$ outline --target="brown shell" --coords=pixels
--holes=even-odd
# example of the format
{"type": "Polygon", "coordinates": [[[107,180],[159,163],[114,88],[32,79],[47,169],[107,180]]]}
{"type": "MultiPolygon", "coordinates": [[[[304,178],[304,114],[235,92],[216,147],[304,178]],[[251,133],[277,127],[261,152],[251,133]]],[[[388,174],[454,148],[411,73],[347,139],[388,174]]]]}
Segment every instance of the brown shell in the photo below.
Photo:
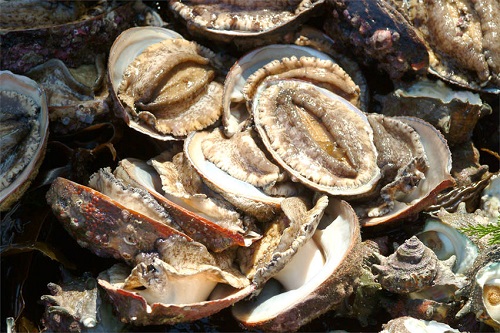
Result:
{"type": "MultiPolygon", "coordinates": [[[[115,37],[123,31],[133,26],[145,24],[144,18],[150,15],[151,9],[145,5],[129,2],[116,7],[101,8],[93,12],[89,11],[88,15],[77,21],[67,23],[44,26],[34,26],[28,21],[29,26],[10,30],[2,29],[2,41],[0,49],[2,55],[1,64],[2,69],[8,69],[19,73],[23,73],[35,66],[45,62],[53,58],[57,58],[65,62],[69,67],[77,67],[83,64],[93,63],[97,54],[107,53],[115,37]]],[[[14,4],[5,2],[8,7],[14,4]]],[[[160,21],[155,23],[160,25],[160,21]]]]}
{"type": "Polygon", "coordinates": [[[449,187],[453,186],[455,182],[450,173],[452,160],[450,151],[446,141],[440,132],[428,123],[418,118],[406,117],[395,117],[413,127],[420,136],[429,164],[429,168],[424,173],[425,179],[419,183],[417,189],[397,201],[392,212],[380,217],[369,217],[361,219],[362,225],[366,227],[377,226],[383,226],[399,220],[421,211],[434,202],[438,193],[449,187]]]}
{"type": "Polygon", "coordinates": [[[198,2],[188,3],[184,1],[169,0],[169,9],[186,27],[189,33],[200,40],[209,39],[227,47],[229,46],[241,51],[247,50],[271,43],[281,42],[287,33],[296,29],[306,20],[312,16],[319,14],[325,2],[324,0],[272,1],[261,1],[257,2],[239,1],[198,2]]]}
{"type": "Polygon", "coordinates": [[[154,169],[143,161],[135,159],[125,159],[120,162],[120,167],[115,170],[115,175],[131,185],[138,187],[143,188],[149,192],[160,204],[164,206],[176,222],[188,236],[201,243],[206,245],[212,251],[219,252],[230,247],[237,246],[246,246],[245,239],[241,234],[222,227],[211,221],[169,200],[161,193],[157,189],[161,188],[161,182],[154,169]]]}
{"type": "Polygon", "coordinates": [[[438,259],[432,250],[426,247],[415,235],[400,245],[394,253],[385,259],[379,256],[382,260],[381,265],[372,265],[372,270],[378,273],[378,279],[383,288],[389,291],[400,294],[405,294],[421,290],[425,287],[431,285],[438,271],[438,259]]]}
{"type": "Polygon", "coordinates": [[[326,210],[322,220],[315,233],[312,237],[324,247],[326,259],[326,264],[314,277],[299,288],[285,292],[277,281],[272,279],[267,282],[257,298],[247,301],[238,302],[232,309],[233,315],[247,327],[269,331],[294,331],[311,320],[330,310],[335,309],[352,293],[357,278],[360,274],[362,259],[360,229],[355,213],[346,202],[332,199],[326,210]],[[335,256],[340,256],[340,258],[329,260],[335,256]],[[342,249],[332,249],[339,245],[342,249]]]}

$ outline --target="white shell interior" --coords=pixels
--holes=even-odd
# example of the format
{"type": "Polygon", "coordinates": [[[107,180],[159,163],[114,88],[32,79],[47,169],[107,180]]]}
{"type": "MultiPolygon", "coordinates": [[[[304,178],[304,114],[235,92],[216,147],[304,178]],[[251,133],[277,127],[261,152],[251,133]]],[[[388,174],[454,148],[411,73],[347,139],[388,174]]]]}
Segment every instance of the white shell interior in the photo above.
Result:
{"type": "Polygon", "coordinates": [[[362,221],[363,226],[367,226],[376,225],[396,217],[406,211],[413,209],[413,206],[430,195],[442,182],[449,181],[451,185],[453,180],[450,173],[452,165],[451,153],[444,137],[430,124],[418,118],[406,117],[394,117],[404,122],[413,127],[420,136],[423,145],[429,162],[429,167],[425,173],[425,180],[420,182],[417,188],[395,202],[393,212],[380,217],[367,218],[362,221]]]}
{"type": "Polygon", "coordinates": [[[208,133],[209,132],[193,132],[185,139],[185,153],[193,166],[204,179],[219,188],[221,193],[231,193],[240,197],[244,197],[256,201],[279,205],[283,199],[269,196],[256,187],[248,183],[235,178],[219,168],[214,164],[206,159],[202,151],[202,147],[201,143],[208,133]]]}
{"type": "Polygon", "coordinates": [[[444,103],[448,103],[455,99],[472,104],[483,105],[479,95],[479,94],[464,90],[456,91],[453,90],[447,86],[442,81],[438,80],[436,82],[428,80],[422,80],[411,86],[406,92],[398,89],[395,93],[399,96],[400,95],[412,97],[426,97],[438,99],[444,103]]]}
{"type": "Polygon", "coordinates": [[[135,27],[126,30],[120,34],[114,42],[110,50],[108,62],[108,69],[110,72],[110,79],[112,84],[112,88],[115,93],[118,91],[123,74],[132,61],[150,45],[161,42],[163,40],[173,38],[179,38],[184,39],[181,35],[174,31],[159,27],[135,27]]]}
{"type": "Polygon", "coordinates": [[[408,332],[415,333],[442,333],[461,332],[458,330],[454,329],[445,323],[441,323],[436,321],[429,321],[417,319],[409,317],[404,321],[404,325],[408,332]]]}
{"type": "MultiPolygon", "coordinates": [[[[308,274],[302,271],[299,275],[306,274],[308,279],[294,289],[287,290],[274,279],[269,280],[265,285],[262,291],[254,300],[247,302],[243,301],[236,304],[232,310],[234,316],[239,320],[246,323],[254,323],[265,322],[298,305],[325,282],[335,271],[345,257],[353,243],[355,227],[354,223],[358,223],[351,216],[348,209],[337,200],[332,199],[313,237],[314,242],[320,247],[313,251],[308,251],[308,255],[304,256],[300,253],[303,249],[301,248],[296,255],[299,259],[295,261],[293,260],[285,267],[292,275],[300,271],[314,270],[316,274],[308,274]],[[308,256],[317,256],[324,257],[325,261],[321,260],[323,267],[305,267],[304,262],[308,256]]],[[[294,275],[288,277],[293,279],[294,275]]]]}
{"type": "Polygon", "coordinates": [[[440,260],[446,260],[452,255],[456,255],[456,261],[453,268],[453,272],[459,274],[463,274],[471,267],[479,253],[477,246],[467,237],[456,229],[437,220],[433,219],[427,220],[423,230],[416,235],[424,244],[432,249],[440,260]],[[438,237],[440,242],[439,247],[432,245],[436,241],[434,237],[438,237]],[[429,241],[430,236],[434,239],[429,241]]]}

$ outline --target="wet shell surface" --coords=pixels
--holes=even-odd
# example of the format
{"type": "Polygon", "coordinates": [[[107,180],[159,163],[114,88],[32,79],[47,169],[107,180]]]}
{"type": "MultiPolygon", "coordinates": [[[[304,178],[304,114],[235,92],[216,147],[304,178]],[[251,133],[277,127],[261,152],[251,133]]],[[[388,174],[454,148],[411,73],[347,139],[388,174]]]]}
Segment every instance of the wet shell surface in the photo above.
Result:
{"type": "Polygon", "coordinates": [[[486,249],[477,257],[471,270],[468,274],[469,284],[457,292],[461,297],[465,297],[467,300],[465,304],[456,315],[458,319],[469,313],[474,313],[477,319],[483,322],[497,330],[500,329],[500,245],[492,245],[486,249]]]}
{"type": "Polygon", "coordinates": [[[22,196],[36,176],[45,155],[45,150],[48,138],[49,112],[45,94],[36,82],[27,77],[14,74],[9,71],[0,71],[0,102],[1,106],[0,119],[1,146],[0,152],[0,211],[6,211],[22,196]]]}
{"type": "Polygon", "coordinates": [[[116,104],[121,116],[132,128],[161,140],[170,140],[183,137],[192,131],[202,129],[216,121],[223,111],[218,96],[222,96],[222,85],[214,80],[217,74],[212,62],[215,55],[209,50],[193,42],[185,40],[177,33],[169,29],[150,27],[139,27],[126,30],[115,40],[111,49],[108,64],[109,77],[116,104]]]}
{"type": "Polygon", "coordinates": [[[251,51],[243,56],[232,66],[225,79],[223,98],[223,113],[222,120],[224,128],[224,132],[227,136],[231,136],[251,123],[250,112],[246,106],[246,100],[244,94],[244,89],[247,81],[253,74],[272,62],[277,62],[286,57],[290,58],[313,57],[318,60],[333,61],[331,57],[325,53],[310,47],[295,45],[288,45],[272,44],[251,51]]]}
{"type": "MultiPolygon", "coordinates": [[[[151,304],[142,296],[138,294],[133,290],[128,290],[123,288],[125,280],[130,272],[128,267],[121,265],[115,265],[105,271],[100,273],[98,279],[98,283],[107,293],[113,303],[117,305],[117,310],[122,321],[138,325],[159,325],[168,324],[170,325],[181,322],[188,322],[212,315],[242,299],[247,296],[254,290],[255,286],[249,285],[242,289],[236,289],[224,284],[220,284],[213,292],[209,300],[194,303],[172,304],[166,304],[159,302],[152,302],[151,304]]],[[[189,283],[186,290],[189,294],[189,283]]]]}
{"type": "Polygon", "coordinates": [[[371,191],[380,177],[380,171],[375,163],[377,154],[373,141],[373,133],[366,117],[362,112],[344,99],[327,90],[310,83],[296,80],[277,80],[267,82],[261,85],[253,101],[252,112],[256,128],[264,144],[275,160],[296,179],[308,187],[334,195],[349,196],[362,195],[371,191]]]}
{"type": "Polygon", "coordinates": [[[445,85],[442,81],[421,80],[416,82],[406,89],[398,89],[386,96],[380,97],[383,105],[381,113],[390,116],[411,116],[420,118],[430,123],[442,132],[450,146],[463,143],[470,140],[473,131],[479,119],[491,113],[491,107],[483,103],[479,95],[470,91],[453,89],[445,85]]]}
{"type": "Polygon", "coordinates": [[[434,0],[432,1],[424,1],[424,7],[419,1],[393,1],[397,9],[404,14],[422,37],[427,47],[429,54],[429,72],[449,82],[474,90],[483,90],[498,93],[500,84],[500,70],[499,45],[496,37],[500,32],[499,16],[494,14],[500,10],[500,4],[496,0],[486,1],[448,1],[434,0]]]}
{"type": "Polygon", "coordinates": [[[216,129],[211,132],[199,131],[193,133],[186,138],[184,150],[186,156],[208,186],[220,194],[230,202],[244,211],[255,216],[260,220],[267,220],[271,218],[283,199],[283,196],[272,196],[266,193],[265,188],[273,187],[282,177],[279,167],[269,160],[255,142],[249,130],[237,133],[230,138],[226,138],[220,129],[216,129]]]}
{"type": "Polygon", "coordinates": [[[434,251],[440,260],[445,260],[453,255],[457,258],[453,268],[454,273],[465,274],[471,267],[479,252],[478,247],[464,234],[458,230],[452,225],[438,219],[431,219],[433,218],[427,220],[423,229],[423,230],[416,235],[423,243],[434,251]]]}
{"type": "Polygon", "coordinates": [[[111,257],[129,262],[133,261],[136,254],[142,251],[149,251],[153,250],[155,240],[175,233],[191,241],[188,236],[161,222],[128,208],[117,201],[89,187],[81,185],[64,178],[57,178],[52,184],[46,196],[47,201],[58,218],[70,235],[77,240],[80,246],[87,248],[96,254],[103,257],[111,257]]]}

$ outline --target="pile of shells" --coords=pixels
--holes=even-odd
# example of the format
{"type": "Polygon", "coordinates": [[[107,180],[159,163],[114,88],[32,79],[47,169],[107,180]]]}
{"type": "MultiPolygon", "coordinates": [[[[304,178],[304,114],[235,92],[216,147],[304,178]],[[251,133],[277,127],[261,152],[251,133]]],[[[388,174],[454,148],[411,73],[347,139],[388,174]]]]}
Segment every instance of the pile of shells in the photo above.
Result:
{"type": "Polygon", "coordinates": [[[27,48],[24,38],[33,32],[17,20],[5,29],[6,42],[2,67],[1,79],[2,102],[14,92],[30,100],[36,110],[18,111],[2,105],[2,135],[15,153],[2,153],[2,174],[8,175],[0,200],[5,211],[18,202],[41,166],[50,130],[54,142],[109,121],[119,134],[104,145],[114,154],[111,164],[87,167],[82,178],[79,173],[48,172],[39,183],[48,208],[65,232],[93,258],[106,258],[106,268],[76,278],[64,272],[65,281],[49,284],[51,295],[41,296],[46,309],[42,322],[46,330],[132,330],[151,325],[174,325],[230,315],[245,330],[295,331],[334,316],[385,332],[444,331],[500,329],[500,266],[495,236],[474,237],[469,230],[499,230],[498,176],[481,162],[473,141],[476,129],[484,118],[498,115],[498,110],[484,102],[499,93],[496,45],[492,40],[496,27],[482,28],[497,3],[445,5],[443,15],[460,23],[461,33],[452,38],[436,32],[435,16],[414,10],[420,5],[378,0],[373,2],[338,0],[212,3],[173,0],[150,7],[141,2],[112,2],[56,4],[51,1],[0,4],[3,14],[20,20],[19,13],[39,14],[36,49],[44,47],[43,60],[28,56],[16,61],[16,50],[27,48]],[[456,43],[467,54],[467,36],[474,39],[473,64],[456,60],[446,43],[456,43]],[[70,29],[80,37],[57,51],[45,40],[70,29]],[[19,134],[14,122],[30,133],[28,137],[19,134]],[[46,22],[47,8],[54,10],[52,21],[46,22]],[[79,45],[90,49],[84,58],[79,45]],[[9,81],[19,81],[23,92],[9,81]]]}

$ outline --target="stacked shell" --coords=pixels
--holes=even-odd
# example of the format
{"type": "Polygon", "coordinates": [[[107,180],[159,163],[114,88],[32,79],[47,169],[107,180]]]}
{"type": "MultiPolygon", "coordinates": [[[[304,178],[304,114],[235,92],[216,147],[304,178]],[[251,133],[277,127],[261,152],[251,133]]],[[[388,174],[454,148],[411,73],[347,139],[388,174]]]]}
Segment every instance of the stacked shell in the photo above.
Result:
{"type": "Polygon", "coordinates": [[[117,113],[131,128],[160,140],[183,140],[183,151],[173,154],[167,152],[146,162],[131,158],[122,160],[114,171],[102,169],[91,177],[88,187],[60,178],[55,181],[47,195],[48,202],[69,233],[83,246],[102,256],[110,256],[125,261],[100,274],[99,283],[107,291],[123,321],[144,325],[191,321],[214,313],[252,294],[250,299],[233,306],[233,315],[246,326],[280,331],[296,329],[328,310],[337,308],[352,291],[361,267],[359,214],[364,225],[375,225],[396,220],[418,212],[441,190],[453,184],[449,173],[451,157],[445,140],[432,125],[414,118],[392,118],[379,115],[368,115],[359,109],[363,98],[359,87],[330,55],[308,47],[292,45],[271,45],[254,50],[234,63],[224,81],[222,62],[213,52],[166,29],[149,27],[128,29],[118,37],[111,50],[108,65],[108,78],[117,113]],[[342,199],[353,201],[355,209],[342,199]],[[222,126],[216,123],[222,116],[222,126]]]}

